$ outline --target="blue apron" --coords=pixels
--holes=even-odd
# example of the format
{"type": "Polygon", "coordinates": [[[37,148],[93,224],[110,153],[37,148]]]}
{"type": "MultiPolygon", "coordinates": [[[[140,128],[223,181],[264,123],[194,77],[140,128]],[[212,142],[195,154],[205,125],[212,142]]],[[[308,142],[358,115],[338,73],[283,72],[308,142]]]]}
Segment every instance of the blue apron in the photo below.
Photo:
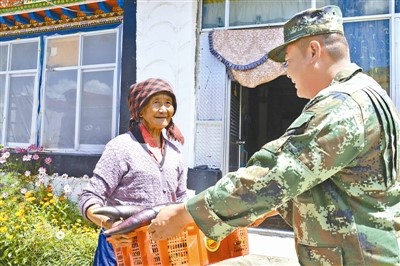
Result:
{"type": "Polygon", "coordinates": [[[93,262],[93,266],[115,266],[117,265],[112,245],[108,242],[106,237],[103,233],[105,229],[102,228],[99,235],[97,248],[95,254],[94,260],[93,262]]]}

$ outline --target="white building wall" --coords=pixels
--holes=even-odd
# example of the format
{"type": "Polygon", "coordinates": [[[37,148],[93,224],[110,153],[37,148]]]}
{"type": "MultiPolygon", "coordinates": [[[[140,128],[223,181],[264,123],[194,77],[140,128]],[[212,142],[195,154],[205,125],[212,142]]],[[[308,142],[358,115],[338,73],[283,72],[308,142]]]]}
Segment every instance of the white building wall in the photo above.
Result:
{"type": "MultiPolygon", "coordinates": [[[[391,92],[391,97],[394,101],[398,110],[400,111],[400,54],[395,52],[393,54],[392,52],[393,62],[392,66],[391,70],[392,70],[391,74],[393,82],[394,83],[392,87],[393,89],[391,92]]],[[[393,45],[394,47],[390,50],[393,51],[399,51],[400,47],[400,34],[396,34],[396,33],[400,33],[400,15],[394,19],[394,28],[392,36],[395,36],[391,39],[393,39],[393,45]]]]}
{"type": "Polygon", "coordinates": [[[172,85],[177,98],[177,112],[173,120],[182,132],[185,138],[185,144],[181,148],[185,162],[188,167],[192,167],[194,160],[195,97],[196,27],[196,18],[198,1],[178,0],[139,0],[137,3],[137,80],[140,81],[150,77],[162,78],[168,80],[172,85]]]}

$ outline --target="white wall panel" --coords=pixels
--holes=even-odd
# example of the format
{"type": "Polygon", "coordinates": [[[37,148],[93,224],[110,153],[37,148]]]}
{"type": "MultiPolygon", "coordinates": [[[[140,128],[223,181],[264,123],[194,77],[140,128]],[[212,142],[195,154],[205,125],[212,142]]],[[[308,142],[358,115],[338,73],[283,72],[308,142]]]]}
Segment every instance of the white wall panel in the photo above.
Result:
{"type": "Polygon", "coordinates": [[[195,147],[195,165],[207,165],[213,168],[219,168],[224,169],[224,156],[226,152],[224,142],[225,111],[226,93],[226,67],[212,55],[209,50],[208,33],[203,33],[200,35],[199,60],[199,85],[196,92],[197,117],[195,147]]]}
{"type": "Polygon", "coordinates": [[[396,17],[394,20],[394,29],[393,31],[394,47],[390,50],[393,51],[394,63],[392,67],[392,75],[391,82],[394,82],[394,85],[392,86],[393,90],[391,91],[391,95],[393,99],[395,102],[397,108],[400,112],[400,53],[397,51],[400,51],[400,17],[396,17]]]}
{"type": "Polygon", "coordinates": [[[178,105],[177,112],[174,118],[175,123],[181,130],[185,138],[185,144],[181,148],[186,163],[189,167],[193,165],[194,157],[195,95],[196,29],[196,23],[197,1],[191,1],[167,0],[163,1],[153,0],[141,1],[137,2],[137,80],[140,81],[150,77],[156,77],[168,80],[172,85],[177,98],[178,105]]]}

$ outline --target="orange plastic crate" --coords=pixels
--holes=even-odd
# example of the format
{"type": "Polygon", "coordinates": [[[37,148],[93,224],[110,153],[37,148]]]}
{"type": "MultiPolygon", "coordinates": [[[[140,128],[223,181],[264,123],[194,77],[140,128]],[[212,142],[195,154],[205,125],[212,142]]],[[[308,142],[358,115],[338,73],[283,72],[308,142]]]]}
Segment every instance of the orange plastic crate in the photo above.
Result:
{"type": "MultiPolygon", "coordinates": [[[[155,241],[151,240],[147,231],[147,226],[138,229],[131,233],[132,243],[131,247],[117,247],[113,245],[117,261],[117,266],[150,265],[207,265],[230,258],[247,255],[249,253],[248,244],[248,234],[246,228],[239,228],[224,239],[218,243],[214,243],[218,247],[214,250],[207,247],[206,240],[207,239],[195,224],[190,224],[179,234],[166,240],[155,241]]],[[[108,240],[113,244],[112,238],[108,240]]]]}
{"type": "Polygon", "coordinates": [[[246,228],[239,228],[226,237],[226,238],[219,242],[219,246],[218,249],[211,251],[210,250],[205,243],[206,237],[200,232],[202,236],[202,241],[200,245],[199,244],[200,249],[203,249],[202,253],[202,257],[205,257],[204,262],[206,263],[201,265],[206,265],[218,262],[227,259],[242,256],[249,254],[248,232],[246,228]]]}

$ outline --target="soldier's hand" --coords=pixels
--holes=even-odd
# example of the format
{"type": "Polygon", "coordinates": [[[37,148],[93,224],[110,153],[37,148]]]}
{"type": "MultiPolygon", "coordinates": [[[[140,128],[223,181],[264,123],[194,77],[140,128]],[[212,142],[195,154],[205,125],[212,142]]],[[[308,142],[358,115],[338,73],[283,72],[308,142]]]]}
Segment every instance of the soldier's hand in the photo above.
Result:
{"type": "Polygon", "coordinates": [[[177,235],[180,231],[184,229],[184,227],[193,221],[193,219],[188,211],[184,208],[184,202],[179,204],[172,204],[162,208],[156,218],[152,220],[148,228],[148,232],[150,233],[152,239],[155,240],[165,239],[177,235]]]}

